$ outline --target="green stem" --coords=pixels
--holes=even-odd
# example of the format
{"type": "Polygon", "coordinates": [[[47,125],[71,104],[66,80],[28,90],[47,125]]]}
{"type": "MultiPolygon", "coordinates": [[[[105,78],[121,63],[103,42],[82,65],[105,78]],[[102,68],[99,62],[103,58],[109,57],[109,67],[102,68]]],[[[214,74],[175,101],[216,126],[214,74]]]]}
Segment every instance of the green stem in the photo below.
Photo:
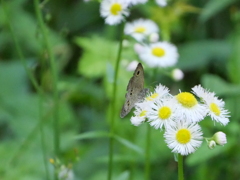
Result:
{"type": "Polygon", "coordinates": [[[152,127],[147,124],[147,128],[146,141],[145,157],[145,180],[149,180],[150,178],[150,153],[151,137],[151,131],[152,127]]]}
{"type": "Polygon", "coordinates": [[[183,156],[179,154],[178,155],[178,180],[184,180],[183,165],[183,156]]]}
{"type": "MultiPolygon", "coordinates": [[[[40,132],[41,143],[43,154],[43,159],[46,175],[46,180],[49,180],[49,170],[47,165],[48,163],[47,159],[46,146],[45,141],[44,130],[43,123],[40,123],[40,132]]],[[[39,101],[39,112],[40,122],[41,122],[44,117],[43,116],[43,94],[40,94],[39,101]]]]}
{"type": "Polygon", "coordinates": [[[0,1],[2,2],[3,13],[5,16],[6,22],[9,29],[11,35],[14,42],[15,47],[18,55],[28,76],[30,79],[30,80],[34,87],[37,91],[38,93],[42,92],[42,90],[37,82],[37,81],[33,74],[28,67],[27,64],[26,60],[22,52],[16,36],[10,22],[7,10],[4,0],[0,1]]]}
{"type": "Polygon", "coordinates": [[[119,46],[116,63],[115,65],[115,69],[113,85],[112,98],[111,108],[110,131],[109,148],[109,154],[108,171],[108,180],[110,180],[112,179],[113,155],[114,140],[113,138],[115,131],[115,126],[114,128],[115,120],[115,113],[116,105],[117,87],[117,83],[119,67],[121,56],[122,51],[123,37],[124,24],[123,22],[121,29],[121,34],[120,39],[119,46]]]}
{"type": "MultiPolygon", "coordinates": [[[[148,125],[147,128],[146,140],[145,155],[145,178],[146,180],[150,179],[150,153],[151,139],[151,135],[152,127],[147,124],[148,125]]],[[[155,81],[158,70],[158,68],[154,68],[153,71],[153,73],[151,75],[151,81],[153,82],[155,81]]]]}
{"type": "MultiPolygon", "coordinates": [[[[40,7],[39,0],[34,0],[34,4],[37,18],[39,25],[41,31],[43,36],[43,40],[47,51],[48,56],[49,56],[51,72],[52,76],[53,92],[53,99],[54,103],[53,114],[53,126],[54,148],[55,156],[57,157],[59,156],[60,148],[60,142],[59,123],[59,95],[57,87],[58,77],[57,67],[55,61],[54,55],[51,48],[50,41],[49,41],[47,29],[44,23],[40,7]]],[[[57,174],[55,174],[55,179],[58,179],[57,174]]]]}
{"type": "MultiPolygon", "coordinates": [[[[6,22],[10,32],[12,38],[14,42],[15,47],[20,60],[30,80],[37,92],[39,96],[39,115],[40,133],[41,142],[42,146],[43,156],[44,165],[46,173],[46,179],[48,180],[49,178],[49,171],[47,167],[46,148],[43,140],[44,138],[43,127],[43,123],[41,123],[43,118],[42,103],[43,105],[43,95],[44,93],[33,74],[27,65],[26,59],[23,54],[18,41],[11,24],[9,18],[6,6],[4,0],[2,0],[3,9],[3,13],[5,16],[6,22]]],[[[21,147],[26,147],[24,146],[20,146],[19,151],[17,151],[15,155],[10,161],[10,164],[12,164],[11,162],[15,162],[14,161],[21,150],[21,147]]],[[[22,144],[28,144],[25,142],[30,142],[26,140],[30,138],[26,138],[24,143],[22,144]]],[[[33,132],[38,132],[35,130],[35,128],[33,132]]],[[[35,136],[31,136],[29,137],[33,137],[35,136]]]]}

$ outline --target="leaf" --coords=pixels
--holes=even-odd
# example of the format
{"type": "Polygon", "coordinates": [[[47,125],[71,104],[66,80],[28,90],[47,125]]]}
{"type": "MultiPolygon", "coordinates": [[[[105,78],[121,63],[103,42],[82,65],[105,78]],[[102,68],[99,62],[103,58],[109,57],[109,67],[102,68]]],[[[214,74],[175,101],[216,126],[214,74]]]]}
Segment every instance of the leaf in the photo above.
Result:
{"type": "Polygon", "coordinates": [[[135,151],[140,154],[143,154],[143,150],[139,147],[127,140],[116,135],[114,135],[114,137],[116,140],[130,149],[131,149],[135,151]]]}
{"type": "Polygon", "coordinates": [[[106,63],[109,62],[114,62],[116,58],[117,51],[118,45],[117,47],[117,43],[109,41],[100,37],[94,37],[90,38],[76,38],[75,42],[82,48],[83,48],[83,54],[79,61],[78,66],[78,72],[83,75],[87,77],[99,77],[103,76],[106,72],[106,63]]]}
{"type": "Polygon", "coordinates": [[[236,27],[235,32],[233,32],[233,36],[231,40],[232,46],[231,56],[230,57],[227,65],[228,69],[229,78],[230,78],[233,83],[240,84],[240,60],[239,62],[240,56],[240,50],[239,52],[240,46],[240,32],[238,27],[237,29],[236,27]]]}
{"type": "Polygon", "coordinates": [[[190,155],[186,160],[186,162],[189,166],[193,166],[201,163],[208,162],[208,160],[214,157],[220,156],[220,154],[221,154],[227,151],[227,150],[231,147],[227,145],[223,146],[217,146],[213,149],[211,150],[207,147],[206,143],[203,143],[203,144],[195,153],[190,155]]]}
{"type": "Polygon", "coordinates": [[[206,21],[213,16],[217,14],[217,13],[235,2],[235,0],[210,0],[212,1],[208,1],[208,2],[205,7],[204,7],[202,12],[200,16],[200,21],[204,22],[206,21]]]}
{"type": "Polygon", "coordinates": [[[118,180],[128,180],[130,177],[130,172],[129,171],[125,171],[123,172],[119,175],[117,175],[119,176],[114,179],[118,180]]]}
{"type": "Polygon", "coordinates": [[[74,138],[78,140],[87,139],[101,138],[105,137],[109,137],[109,133],[102,131],[91,131],[93,132],[89,132],[83,133],[74,137],[74,138]]]}
{"type": "MultiPolygon", "coordinates": [[[[110,134],[106,132],[100,131],[95,131],[91,132],[88,132],[75,136],[75,139],[79,140],[86,139],[92,139],[97,138],[110,137],[110,134]]],[[[114,135],[113,138],[116,139],[116,140],[130,149],[131,149],[139,153],[139,154],[143,154],[143,150],[139,147],[127,140],[116,135],[114,135]]]]}
{"type": "Polygon", "coordinates": [[[202,41],[190,42],[185,44],[179,47],[179,52],[180,56],[179,63],[178,63],[180,68],[187,70],[191,70],[198,69],[205,66],[210,62],[212,58],[215,58],[219,60],[226,60],[230,54],[231,50],[231,47],[228,42],[227,42],[223,40],[204,40],[206,41],[202,41]]]}
{"type": "Polygon", "coordinates": [[[203,76],[201,81],[204,87],[205,88],[210,89],[210,90],[215,92],[218,95],[228,95],[226,96],[233,95],[240,95],[240,85],[236,85],[228,83],[219,77],[219,76],[207,74],[203,76]]]}

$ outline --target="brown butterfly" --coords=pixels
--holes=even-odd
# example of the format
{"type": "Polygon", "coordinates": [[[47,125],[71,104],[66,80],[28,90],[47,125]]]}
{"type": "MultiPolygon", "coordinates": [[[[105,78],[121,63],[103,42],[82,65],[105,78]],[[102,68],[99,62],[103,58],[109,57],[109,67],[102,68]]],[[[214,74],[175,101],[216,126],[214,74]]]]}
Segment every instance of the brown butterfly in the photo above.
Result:
{"type": "Polygon", "coordinates": [[[121,111],[120,116],[122,118],[126,116],[131,110],[135,105],[135,103],[142,101],[149,90],[148,89],[144,89],[144,71],[143,67],[141,63],[139,63],[134,73],[132,78],[130,80],[127,87],[127,92],[125,96],[126,99],[121,111]]]}

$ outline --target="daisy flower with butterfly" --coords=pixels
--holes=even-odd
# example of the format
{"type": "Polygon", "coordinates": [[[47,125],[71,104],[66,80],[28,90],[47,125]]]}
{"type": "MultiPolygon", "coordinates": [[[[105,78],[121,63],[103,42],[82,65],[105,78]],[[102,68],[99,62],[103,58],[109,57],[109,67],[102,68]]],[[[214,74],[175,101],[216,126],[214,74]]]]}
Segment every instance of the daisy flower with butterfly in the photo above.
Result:
{"type": "MultiPolygon", "coordinates": [[[[132,108],[135,108],[134,115],[130,119],[133,125],[138,126],[143,123],[147,123],[154,128],[163,131],[166,144],[173,152],[179,155],[179,162],[182,156],[190,154],[194,152],[202,145],[203,135],[199,122],[205,119],[206,115],[210,117],[216,122],[219,122],[224,125],[228,124],[229,112],[224,107],[222,101],[212,94],[207,94],[207,91],[200,88],[193,88],[193,92],[181,92],[175,96],[171,94],[167,87],[160,84],[155,88],[154,92],[150,92],[148,89],[144,88],[144,71],[143,66],[140,62],[136,68],[132,77],[127,86],[127,91],[124,104],[120,113],[121,119],[128,115],[132,108]],[[205,98],[204,97],[211,97],[211,101],[205,98]],[[204,94],[203,97],[199,97],[198,94],[204,94]],[[195,97],[194,94],[200,98],[195,97]]],[[[161,41],[158,34],[160,31],[157,24],[150,20],[144,19],[137,19],[131,22],[127,22],[124,29],[125,37],[131,37],[137,41],[135,46],[136,52],[139,58],[144,64],[151,68],[165,69],[172,70],[166,73],[175,80],[178,81],[183,79],[184,75],[180,69],[174,67],[178,61],[179,56],[177,47],[171,43],[166,41],[166,39],[161,41]]],[[[144,0],[103,0],[100,9],[101,16],[105,19],[105,23],[111,25],[116,25],[125,21],[130,14],[130,8],[134,5],[147,2],[144,0]]],[[[123,38],[121,41],[117,59],[113,87],[113,97],[116,98],[116,85],[118,68],[120,63],[123,38]]],[[[211,148],[215,147],[213,141],[217,145],[222,145],[225,143],[216,143],[220,138],[205,138],[211,148]]],[[[158,4],[163,7],[167,5],[166,1],[157,1],[158,4]]],[[[113,128],[113,122],[114,116],[112,113],[111,125],[113,128]]],[[[112,112],[114,112],[114,100],[113,98],[112,112]]],[[[111,131],[112,135],[115,132],[111,131]]],[[[111,161],[109,166],[111,168],[111,161]]]]}
{"type": "Polygon", "coordinates": [[[217,122],[225,126],[229,123],[229,113],[224,106],[225,104],[223,100],[218,98],[213,92],[210,92],[199,85],[193,87],[191,92],[180,92],[176,95],[171,95],[169,89],[161,84],[157,85],[153,93],[144,89],[144,70],[140,62],[131,78],[127,87],[127,91],[125,103],[121,111],[121,117],[125,117],[130,112],[132,108],[135,108],[134,115],[130,118],[131,122],[134,126],[138,126],[143,123],[149,123],[149,125],[164,132],[164,136],[165,142],[172,152],[178,156],[179,166],[182,170],[182,157],[195,152],[202,144],[203,140],[205,139],[210,149],[212,149],[217,145],[222,146],[227,143],[226,134],[220,131],[216,133],[211,137],[203,137],[203,132],[199,122],[204,120],[208,116],[215,122],[217,122]],[[127,104],[126,102],[131,102],[131,105],[127,104]],[[140,93],[144,91],[148,93],[140,93]],[[123,112],[124,116],[122,116],[123,112]]]}

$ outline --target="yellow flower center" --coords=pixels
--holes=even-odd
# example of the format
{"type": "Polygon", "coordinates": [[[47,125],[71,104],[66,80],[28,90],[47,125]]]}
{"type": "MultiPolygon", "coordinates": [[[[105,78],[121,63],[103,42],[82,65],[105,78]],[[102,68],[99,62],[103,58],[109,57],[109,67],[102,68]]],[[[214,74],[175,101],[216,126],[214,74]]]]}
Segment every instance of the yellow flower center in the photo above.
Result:
{"type": "Polygon", "coordinates": [[[116,15],[120,14],[119,13],[122,9],[122,8],[121,4],[117,3],[116,3],[112,5],[110,10],[111,14],[116,15]]]}
{"type": "Polygon", "coordinates": [[[136,29],[135,27],[135,32],[138,33],[143,33],[147,30],[146,29],[145,27],[137,27],[136,29]]]}
{"type": "Polygon", "coordinates": [[[156,93],[152,94],[152,95],[147,97],[146,100],[151,101],[152,101],[158,97],[158,93],[156,93]]]}
{"type": "Polygon", "coordinates": [[[163,107],[159,109],[158,114],[159,118],[164,119],[170,118],[169,117],[171,114],[171,109],[169,107],[163,106],[163,107]]]}
{"type": "Polygon", "coordinates": [[[218,116],[219,116],[221,112],[219,108],[215,103],[211,103],[210,108],[213,113],[218,116]]]}
{"type": "Polygon", "coordinates": [[[191,138],[191,134],[189,130],[187,129],[180,129],[176,134],[176,139],[179,143],[184,144],[188,143],[189,142],[191,138]]]}
{"type": "Polygon", "coordinates": [[[144,110],[140,113],[139,117],[140,116],[141,117],[146,116],[146,112],[148,111],[144,110]]]}
{"type": "Polygon", "coordinates": [[[165,50],[161,48],[157,47],[156,47],[152,49],[152,53],[154,56],[161,57],[165,55],[165,50]]]}
{"type": "Polygon", "coordinates": [[[183,93],[179,93],[176,97],[179,103],[183,104],[181,105],[187,108],[190,108],[194,106],[198,103],[196,99],[193,95],[193,94],[186,92],[181,92],[183,93]]]}

